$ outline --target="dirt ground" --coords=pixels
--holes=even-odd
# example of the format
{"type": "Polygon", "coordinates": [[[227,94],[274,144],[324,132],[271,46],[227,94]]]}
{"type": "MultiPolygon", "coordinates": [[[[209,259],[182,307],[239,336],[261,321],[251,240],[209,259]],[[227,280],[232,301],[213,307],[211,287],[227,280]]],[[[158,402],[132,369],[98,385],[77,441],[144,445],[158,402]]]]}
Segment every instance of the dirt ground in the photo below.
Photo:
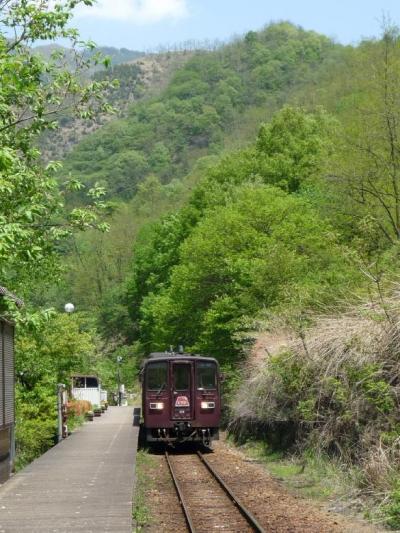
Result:
{"type": "MultiPolygon", "coordinates": [[[[291,493],[278,481],[271,477],[263,465],[251,461],[242,453],[221,440],[215,444],[214,453],[207,454],[207,459],[250,511],[255,515],[259,522],[268,532],[287,533],[326,533],[330,532],[357,533],[369,533],[381,531],[361,521],[351,520],[333,512],[327,511],[319,505],[291,493]]],[[[145,496],[146,504],[152,521],[141,530],[151,532],[187,532],[185,522],[165,460],[163,453],[153,454],[150,470],[145,473],[150,480],[145,496]]],[[[218,530],[223,529],[218,525],[218,530]]],[[[227,527],[224,531],[230,531],[227,527]]]]}

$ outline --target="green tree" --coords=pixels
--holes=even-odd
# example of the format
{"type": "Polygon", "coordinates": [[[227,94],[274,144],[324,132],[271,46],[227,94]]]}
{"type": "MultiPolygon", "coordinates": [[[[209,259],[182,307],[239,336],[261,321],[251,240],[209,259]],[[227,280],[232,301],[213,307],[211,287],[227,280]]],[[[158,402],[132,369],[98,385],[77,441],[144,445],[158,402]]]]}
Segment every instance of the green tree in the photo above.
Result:
{"type": "MultiPolygon", "coordinates": [[[[337,79],[332,81],[332,93],[328,92],[331,106],[335,110],[342,125],[335,140],[336,146],[336,157],[332,159],[325,190],[329,191],[330,201],[325,207],[332,213],[344,233],[351,238],[361,239],[363,248],[371,255],[378,254],[398,241],[400,236],[400,147],[399,143],[400,99],[400,35],[397,27],[385,24],[381,39],[367,40],[362,42],[359,47],[346,55],[344,63],[339,63],[340,70],[346,69],[348,73],[346,80],[336,69],[333,75],[337,79]]],[[[329,78],[325,83],[331,83],[329,78]]]]}
{"type": "Polygon", "coordinates": [[[232,201],[207,213],[180,248],[179,262],[172,268],[169,281],[156,287],[144,297],[141,312],[141,339],[156,348],[182,343],[191,348],[213,353],[228,360],[238,353],[240,344],[235,341],[235,336],[246,329],[246,319],[257,316],[261,309],[277,310],[286,306],[305,308],[312,306],[316,298],[320,305],[337,297],[340,290],[349,287],[358,277],[345,262],[345,251],[339,245],[331,227],[322,221],[307,201],[270,186],[239,186],[232,201]]]}
{"type": "Polygon", "coordinates": [[[71,372],[93,372],[97,359],[95,355],[96,347],[93,331],[82,331],[82,324],[78,315],[54,314],[46,318],[40,317],[33,327],[19,327],[16,345],[16,436],[17,468],[22,467],[43,453],[55,443],[57,431],[57,420],[56,399],[57,383],[64,383],[69,386],[71,372]]]}
{"type": "MultiPolygon", "coordinates": [[[[245,149],[228,154],[215,165],[205,166],[205,175],[195,188],[186,206],[177,214],[169,215],[160,222],[145,229],[134,247],[134,260],[131,279],[128,285],[128,295],[135,332],[147,343],[159,338],[174,345],[179,340],[168,337],[170,329],[158,319],[168,309],[170,321],[180,325],[182,341],[187,344],[186,334],[190,334],[190,345],[200,336],[203,327],[200,320],[193,319],[192,325],[180,323],[175,314],[178,308],[168,299],[170,283],[174,276],[175,268],[180,268],[183,251],[198,229],[209,217],[211,212],[223,212],[229,206],[236,205],[237,196],[242,187],[260,187],[264,184],[277,187],[290,194],[299,194],[320,180],[326,159],[332,149],[329,135],[336,122],[322,110],[310,114],[303,109],[288,106],[277,112],[269,124],[262,125],[255,144],[245,149]],[[155,330],[162,327],[162,332],[155,330]]],[[[198,288],[187,289],[187,296],[193,291],[191,298],[194,304],[196,289],[206,303],[186,310],[187,318],[200,315],[207,321],[211,330],[211,323],[223,315],[220,326],[227,336],[238,327],[235,316],[239,313],[239,303],[224,293],[207,297],[207,290],[215,286],[211,283],[199,284],[198,288]],[[204,313],[204,304],[207,308],[216,297],[206,319],[204,313]],[[229,330],[229,312],[233,312],[231,328],[229,330]]],[[[252,237],[244,234],[240,227],[241,222],[237,219],[237,226],[228,227],[233,236],[228,238],[251,241],[252,237]]],[[[198,251],[192,250],[193,256],[201,255],[202,245],[211,244],[214,232],[210,227],[210,237],[205,236],[201,242],[197,242],[198,251]]],[[[222,290],[226,273],[224,269],[221,280],[215,273],[211,276],[222,290]]],[[[254,307],[252,312],[256,312],[257,305],[265,305],[253,300],[254,307]]],[[[217,261],[205,253],[206,261],[217,261]]],[[[271,285],[277,289],[279,283],[276,279],[271,285]]],[[[225,340],[225,346],[232,346],[231,341],[225,340]]],[[[225,235],[217,221],[215,226],[225,235]]],[[[264,209],[262,201],[259,209],[264,209]]],[[[225,247],[221,241],[221,251],[225,247]]],[[[179,334],[174,328],[174,336],[179,334]]],[[[249,210],[257,208],[254,204],[249,210]]],[[[187,280],[181,284],[186,287],[187,280]]]]}
{"type": "Polygon", "coordinates": [[[290,193],[300,193],[310,186],[314,187],[323,177],[334,150],[333,135],[337,128],[337,121],[321,108],[309,113],[305,109],[291,106],[285,106],[272,117],[270,122],[261,126],[255,143],[247,148],[233,152],[221,158],[220,162],[209,169],[205,177],[195,189],[190,200],[190,206],[201,213],[207,208],[222,204],[228,200],[237,186],[246,183],[262,183],[276,186],[290,193]]]}
{"type": "Polygon", "coordinates": [[[63,212],[63,197],[68,188],[80,188],[79,181],[71,179],[63,192],[59,190],[54,174],[59,165],[53,163],[43,166],[37,146],[37,137],[40,132],[57,127],[57,117],[62,109],[72,109],[81,117],[89,117],[99,110],[106,111],[110,109],[101,92],[111,84],[99,81],[85,82],[80,75],[91,63],[101,61],[97,54],[85,59],[84,50],[95,47],[91,42],[87,45],[80,40],[77,32],[68,26],[74,7],[79,3],[74,0],[54,4],[50,9],[47,4],[28,0],[13,2],[2,0],[0,4],[0,214],[0,272],[4,283],[21,292],[29,281],[50,275],[55,266],[54,251],[59,239],[69,234],[72,229],[94,226],[98,223],[98,212],[104,205],[101,200],[104,191],[94,186],[89,192],[94,205],[89,209],[73,209],[68,215],[63,212]],[[41,40],[54,40],[59,38],[67,39],[73,48],[68,60],[61,51],[57,50],[46,60],[35,52],[31,45],[41,40]]]}

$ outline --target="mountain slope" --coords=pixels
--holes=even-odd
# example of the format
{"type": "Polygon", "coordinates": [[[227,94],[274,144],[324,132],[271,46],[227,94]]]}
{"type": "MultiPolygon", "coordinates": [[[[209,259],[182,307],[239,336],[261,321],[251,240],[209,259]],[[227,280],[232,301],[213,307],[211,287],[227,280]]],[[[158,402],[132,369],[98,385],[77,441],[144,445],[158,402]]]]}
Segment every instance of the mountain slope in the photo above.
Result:
{"type": "MultiPolygon", "coordinates": [[[[126,48],[119,48],[105,46],[96,47],[93,51],[88,52],[84,55],[90,56],[99,51],[101,54],[109,57],[113,65],[118,65],[122,63],[127,63],[145,55],[145,53],[140,51],[130,50],[126,48]]],[[[71,53],[69,49],[57,44],[49,44],[45,45],[40,45],[35,47],[34,50],[48,60],[54,51],[62,51],[67,57],[71,53]]],[[[96,70],[100,70],[104,68],[102,65],[98,65],[96,70]]]]}
{"type": "MultiPolygon", "coordinates": [[[[41,145],[43,157],[47,160],[56,160],[63,159],[69,151],[86,136],[91,134],[105,124],[114,121],[116,116],[123,117],[127,112],[128,107],[133,103],[142,99],[157,95],[165,88],[174,72],[184,64],[190,57],[190,53],[158,54],[151,54],[145,55],[135,52],[131,54],[114,54],[117,62],[112,61],[113,67],[109,70],[101,70],[91,74],[95,80],[114,79],[119,81],[119,86],[108,93],[109,100],[116,111],[116,115],[100,115],[91,120],[81,120],[66,114],[59,119],[59,128],[42,138],[41,145]],[[119,64],[118,60],[128,57],[132,56],[129,62],[119,64]]],[[[102,49],[106,52],[108,48],[102,49]]]]}
{"type": "Polygon", "coordinates": [[[252,135],[259,120],[268,118],[288,97],[290,93],[312,80],[317,70],[342,48],[324,36],[305,31],[288,23],[271,24],[260,32],[250,32],[242,39],[227,45],[216,51],[198,51],[175,73],[165,89],[159,96],[130,106],[123,110],[123,118],[112,121],[93,134],[84,138],[67,156],[65,162],[65,171],[77,175],[89,185],[98,182],[104,184],[109,192],[109,197],[129,199],[136,193],[138,185],[148,176],[154,174],[164,183],[184,176],[199,157],[220,152],[224,147],[225,138],[235,126],[241,136],[241,117],[256,108],[257,114],[250,127],[252,135]],[[258,111],[262,107],[262,116],[258,111]]]}

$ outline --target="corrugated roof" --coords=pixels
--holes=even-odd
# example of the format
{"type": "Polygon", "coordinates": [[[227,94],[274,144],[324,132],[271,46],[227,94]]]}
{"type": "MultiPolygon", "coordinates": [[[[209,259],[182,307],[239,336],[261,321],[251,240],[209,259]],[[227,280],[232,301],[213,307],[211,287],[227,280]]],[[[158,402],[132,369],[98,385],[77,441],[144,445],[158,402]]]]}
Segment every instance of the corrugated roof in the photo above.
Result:
{"type": "Polygon", "coordinates": [[[2,286],[0,286],[0,296],[5,296],[15,302],[16,305],[19,306],[19,307],[24,305],[24,304],[23,300],[19,298],[8,290],[8,289],[2,286]]]}

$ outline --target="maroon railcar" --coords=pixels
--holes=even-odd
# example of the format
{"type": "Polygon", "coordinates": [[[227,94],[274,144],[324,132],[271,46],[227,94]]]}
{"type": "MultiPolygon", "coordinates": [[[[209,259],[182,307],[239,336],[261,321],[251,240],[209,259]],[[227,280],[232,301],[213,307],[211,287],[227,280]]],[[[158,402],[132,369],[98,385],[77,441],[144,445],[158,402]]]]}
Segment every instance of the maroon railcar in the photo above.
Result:
{"type": "Polygon", "coordinates": [[[221,376],[217,359],[184,353],[167,353],[151,353],[149,357],[144,363],[142,371],[142,401],[143,425],[144,436],[147,442],[164,442],[169,443],[191,441],[201,442],[208,445],[214,440],[218,440],[219,432],[221,405],[221,376]]]}

